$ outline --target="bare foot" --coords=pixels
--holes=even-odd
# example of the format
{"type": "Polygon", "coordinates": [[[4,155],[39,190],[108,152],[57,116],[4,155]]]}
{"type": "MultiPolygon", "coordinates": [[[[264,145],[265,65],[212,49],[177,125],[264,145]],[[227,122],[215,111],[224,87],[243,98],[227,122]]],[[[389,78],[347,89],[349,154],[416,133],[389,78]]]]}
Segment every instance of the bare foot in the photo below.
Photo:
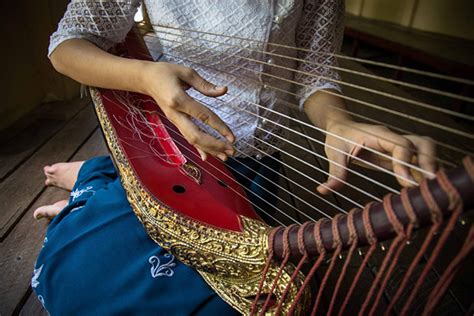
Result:
{"type": "Polygon", "coordinates": [[[78,162],[61,163],[57,163],[50,166],[44,166],[44,173],[46,177],[45,185],[50,186],[55,186],[71,191],[77,179],[78,174],[81,167],[84,161],[76,161],[78,162]]]}
{"type": "Polygon", "coordinates": [[[62,200],[50,205],[48,205],[42,206],[36,209],[33,214],[34,218],[38,220],[42,218],[46,218],[50,220],[51,220],[56,216],[57,216],[62,209],[68,204],[68,200],[62,200]]]}

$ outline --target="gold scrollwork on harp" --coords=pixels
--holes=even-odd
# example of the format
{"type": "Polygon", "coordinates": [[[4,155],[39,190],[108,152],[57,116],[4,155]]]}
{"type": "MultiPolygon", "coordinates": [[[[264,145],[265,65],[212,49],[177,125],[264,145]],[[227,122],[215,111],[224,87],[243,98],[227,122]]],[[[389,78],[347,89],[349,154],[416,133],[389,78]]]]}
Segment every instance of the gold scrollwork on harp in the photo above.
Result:
{"type": "MultiPolygon", "coordinates": [[[[246,314],[250,312],[253,299],[257,292],[268,253],[267,239],[270,227],[262,222],[241,216],[243,231],[237,232],[219,229],[193,220],[174,212],[149,194],[141,185],[124,155],[113,128],[104,109],[99,92],[91,87],[91,95],[95,105],[96,112],[108,145],[121,177],[121,181],[133,210],[144,226],[149,236],[162,247],[174,255],[182,262],[195,268],[209,285],[227,302],[241,313],[246,314]]],[[[286,265],[283,269],[274,293],[278,302],[289,283],[292,283],[283,307],[283,313],[288,309],[295,297],[302,283],[303,275],[299,272],[298,276],[294,282],[289,282],[295,268],[291,265],[286,265]]],[[[262,293],[268,293],[280,268],[277,263],[272,263],[267,273],[263,286],[262,293]]],[[[305,300],[309,299],[309,291],[305,291],[302,306],[305,300]]],[[[190,173],[196,172],[194,168],[188,168],[190,173]]],[[[196,179],[200,179],[200,170],[196,175],[196,179]]],[[[297,307],[297,313],[301,313],[301,307],[297,307]]]]}

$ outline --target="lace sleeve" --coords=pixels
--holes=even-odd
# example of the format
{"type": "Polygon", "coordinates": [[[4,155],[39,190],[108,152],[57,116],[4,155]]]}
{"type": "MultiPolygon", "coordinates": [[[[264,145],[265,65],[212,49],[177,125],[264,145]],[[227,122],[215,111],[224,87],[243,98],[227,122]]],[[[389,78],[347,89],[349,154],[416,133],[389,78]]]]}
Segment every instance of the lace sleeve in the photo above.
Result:
{"type": "Polygon", "coordinates": [[[307,75],[300,73],[296,73],[295,80],[306,85],[298,90],[298,94],[300,102],[300,110],[308,97],[315,92],[322,89],[335,89],[341,92],[341,89],[338,84],[330,80],[333,79],[340,79],[338,72],[330,66],[337,66],[337,58],[330,54],[339,52],[342,44],[344,21],[344,0],[306,0],[303,9],[301,19],[296,31],[296,43],[298,47],[310,50],[311,51],[299,51],[297,56],[307,62],[300,62],[297,69],[313,75],[307,75]]]}
{"type": "Polygon", "coordinates": [[[48,51],[48,56],[50,56],[57,46],[66,40],[76,38],[82,38],[90,41],[102,49],[107,50],[116,44],[122,41],[133,25],[133,17],[142,0],[127,0],[123,1],[103,0],[71,0],[63,17],[59,23],[58,28],[51,36],[48,51]]]}

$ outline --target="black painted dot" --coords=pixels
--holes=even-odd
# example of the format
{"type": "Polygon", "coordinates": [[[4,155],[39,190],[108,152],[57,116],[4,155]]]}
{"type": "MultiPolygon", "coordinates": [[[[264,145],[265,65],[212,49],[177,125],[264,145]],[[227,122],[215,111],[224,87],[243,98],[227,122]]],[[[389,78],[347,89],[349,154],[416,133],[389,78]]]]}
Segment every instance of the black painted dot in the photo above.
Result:
{"type": "Polygon", "coordinates": [[[173,187],[173,191],[180,194],[185,192],[186,190],[183,186],[179,185],[174,185],[173,187]]]}

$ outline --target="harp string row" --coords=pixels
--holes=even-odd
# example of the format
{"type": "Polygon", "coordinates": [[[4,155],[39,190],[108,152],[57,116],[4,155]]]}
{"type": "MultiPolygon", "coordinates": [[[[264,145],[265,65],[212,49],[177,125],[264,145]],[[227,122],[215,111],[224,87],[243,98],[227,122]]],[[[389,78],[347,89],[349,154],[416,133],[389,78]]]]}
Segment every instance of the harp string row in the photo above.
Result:
{"type": "MultiPolygon", "coordinates": [[[[381,67],[393,69],[400,71],[407,72],[430,77],[456,82],[468,85],[474,85],[474,81],[473,80],[435,73],[407,67],[404,67],[392,64],[373,61],[365,59],[348,56],[342,54],[334,53],[322,52],[304,48],[269,42],[268,45],[278,47],[299,51],[328,56],[333,56],[341,59],[352,60],[364,64],[368,64],[381,67]]],[[[151,24],[151,26],[156,27],[174,30],[194,33],[221,37],[262,44],[262,45],[266,43],[258,40],[235,36],[233,36],[206,31],[202,31],[178,27],[166,26],[158,24],[151,24]]],[[[150,32],[155,31],[150,29],[150,32]]]]}
{"type": "MultiPolygon", "coordinates": [[[[196,62],[190,60],[182,57],[178,57],[170,54],[165,54],[168,56],[186,61],[212,69],[218,71],[230,74],[238,78],[240,78],[236,75],[196,62]]],[[[446,144],[439,142],[435,142],[448,148],[466,154],[471,154],[473,153],[458,148],[451,145],[446,144]]],[[[359,103],[365,101],[362,101],[342,95],[329,91],[321,90],[326,93],[333,94],[341,97],[347,99],[355,100],[359,103]]],[[[310,128],[324,133],[327,132],[313,125],[303,122],[303,124],[310,128]]],[[[407,145],[400,144],[395,142],[396,145],[404,148],[414,153],[417,152],[410,148],[405,146],[407,145]]],[[[419,172],[426,173],[426,170],[422,169],[412,165],[412,168],[419,171],[419,172]]],[[[447,164],[452,166],[454,164],[440,159],[441,158],[436,157],[437,160],[441,162],[447,162],[447,164]]],[[[364,148],[375,153],[381,154],[383,153],[376,152],[370,148],[364,148]]],[[[351,112],[352,111],[343,110],[350,114],[355,114],[357,117],[357,113],[351,112]]],[[[385,158],[388,159],[393,160],[392,157],[385,155],[385,158]]],[[[418,118],[411,116],[412,120],[418,120],[418,118]]],[[[380,136],[369,133],[371,132],[366,132],[367,134],[375,136],[380,136]]],[[[400,163],[406,165],[406,162],[401,161],[400,163]]],[[[386,109],[383,111],[387,112],[392,110],[386,109]]],[[[441,126],[441,129],[445,129],[440,124],[435,124],[441,126]]],[[[280,91],[285,92],[283,89],[277,89],[280,91]]],[[[291,92],[285,91],[289,93],[287,94],[292,94],[291,92]]],[[[422,152],[418,154],[424,155],[422,152]]],[[[263,85],[263,82],[258,84],[263,85]]],[[[289,102],[284,102],[285,105],[289,102]]],[[[247,68],[242,67],[243,70],[247,68]]],[[[335,108],[334,106],[328,105],[330,106],[335,108]]],[[[469,137],[474,137],[473,135],[469,137]]],[[[388,139],[384,139],[388,141],[388,139]]]]}
{"type": "MultiPolygon", "coordinates": [[[[338,71],[351,73],[373,79],[410,88],[467,102],[474,103],[474,98],[434,89],[418,85],[378,76],[365,73],[327,64],[319,63],[289,56],[254,49],[243,46],[234,45],[221,41],[215,41],[204,38],[199,38],[188,36],[184,34],[177,34],[158,30],[156,36],[161,40],[167,40],[158,36],[158,34],[162,34],[174,36],[179,38],[190,39],[182,44],[188,44],[195,40],[203,41],[231,47],[243,49],[248,51],[271,56],[283,58],[336,70],[338,71]]],[[[328,77],[322,76],[292,68],[266,62],[242,56],[234,55],[239,58],[265,65],[278,68],[312,77],[318,77],[332,82],[362,90],[415,105],[432,110],[441,112],[469,120],[473,121],[474,117],[446,109],[437,107],[430,104],[402,97],[384,92],[379,90],[373,89],[328,77]]],[[[221,49],[218,53],[225,53],[221,49]]],[[[213,49],[217,52],[219,50],[213,49]]]]}
{"type": "MultiPolygon", "coordinates": [[[[346,109],[338,108],[328,103],[328,106],[335,109],[349,114],[364,120],[389,127],[400,132],[409,134],[413,132],[394,126],[386,122],[382,122],[376,119],[367,117],[346,109]]],[[[463,155],[472,155],[472,152],[457,147],[435,139],[433,139],[433,142],[438,145],[447,149],[454,151],[463,155]]],[[[239,79],[241,78],[232,73],[222,70],[181,57],[174,56],[170,54],[167,54],[168,56],[190,62],[207,68],[234,76],[239,79]]],[[[257,81],[253,78],[241,74],[242,77],[253,81],[257,84],[292,96],[296,96],[296,94],[292,92],[269,85],[265,85],[262,83],[257,81]]],[[[436,156],[434,159],[447,166],[454,167],[454,163],[436,156]]],[[[393,142],[395,144],[419,155],[426,155],[423,153],[417,152],[412,148],[405,145],[393,142]]],[[[294,108],[298,108],[298,106],[289,102],[277,98],[278,101],[287,106],[294,108]]],[[[363,131],[369,135],[381,137],[383,139],[389,141],[389,140],[384,138],[379,135],[375,135],[367,131],[363,131]]],[[[357,103],[364,102],[353,98],[349,98],[357,103]]],[[[316,129],[313,125],[308,126],[313,129],[316,129]]],[[[344,98],[344,96],[336,94],[337,95],[344,98]]],[[[413,117],[411,118],[415,119],[417,118],[413,117]]]]}
{"type": "MultiPolygon", "coordinates": [[[[386,126],[404,133],[409,134],[413,132],[397,127],[385,122],[364,116],[349,110],[340,108],[330,104],[326,105],[333,109],[344,112],[359,118],[370,121],[377,124],[386,126]]],[[[260,82],[251,77],[241,74],[240,74],[243,78],[251,80],[261,86],[265,86],[270,89],[284,93],[290,96],[297,97],[297,94],[287,90],[275,87],[271,85],[260,82]]],[[[238,79],[243,79],[238,76],[230,72],[212,67],[211,66],[196,62],[186,58],[167,54],[168,56],[179,59],[199,65],[215,71],[221,72],[235,77],[238,79]]],[[[433,140],[436,144],[464,155],[472,155],[473,153],[443,142],[433,140]]],[[[295,104],[282,99],[276,98],[277,101],[293,109],[299,110],[299,106],[295,104]]],[[[436,157],[436,160],[454,168],[455,164],[449,161],[436,157]]],[[[403,144],[395,142],[395,144],[404,148],[414,153],[416,152],[414,149],[403,144]]],[[[376,135],[367,131],[363,131],[370,135],[380,137],[380,135],[376,135]]],[[[388,139],[381,137],[383,139],[388,141],[388,139]]],[[[312,125],[310,128],[315,129],[312,125]]],[[[424,152],[419,154],[424,155],[424,152]]],[[[361,131],[363,130],[356,128],[361,131]]]]}
{"type": "MultiPolygon", "coordinates": [[[[342,136],[328,131],[313,125],[294,118],[288,116],[282,113],[272,110],[261,105],[256,103],[249,102],[256,106],[264,108],[266,110],[284,117],[297,122],[310,128],[328,135],[330,135],[342,140],[353,145],[358,146],[375,154],[379,155],[384,158],[408,167],[418,171],[424,174],[429,176],[433,176],[433,174],[415,165],[401,160],[371,148],[355,142],[347,138],[342,137],[342,136]]],[[[358,156],[351,155],[350,158],[360,160],[358,156]]],[[[372,164],[371,167],[379,169],[382,167],[372,164]]],[[[364,160],[360,162],[366,163],[370,165],[371,163],[364,160]]],[[[171,57],[180,58],[169,54],[165,54],[171,57]]],[[[326,92],[331,94],[331,92],[326,90],[320,90],[326,92]]],[[[334,94],[341,97],[344,95],[334,94]]],[[[180,59],[186,60],[184,57],[180,59]]],[[[349,153],[345,153],[346,155],[350,155],[349,153]]],[[[404,176],[403,179],[408,179],[404,176]]],[[[403,176],[399,176],[400,179],[403,176]]],[[[276,122],[271,121],[275,124],[276,122]]],[[[220,98],[215,98],[218,100],[220,98]]]]}
{"type": "MultiPolygon", "coordinates": [[[[346,100],[355,102],[362,105],[395,115],[407,119],[433,127],[464,137],[471,139],[474,139],[474,137],[471,133],[447,126],[405,113],[384,107],[380,105],[354,98],[342,94],[338,92],[334,92],[329,90],[319,90],[322,92],[330,95],[334,95],[346,100]]],[[[267,77],[272,78],[306,88],[311,88],[311,86],[301,83],[297,81],[281,77],[254,69],[244,67],[240,67],[240,69],[256,73],[267,77]]],[[[220,54],[224,54],[232,57],[243,58],[242,56],[235,54],[228,54],[224,52],[210,48],[202,49],[202,47],[192,44],[168,39],[160,38],[160,41],[165,41],[178,44],[185,44],[189,46],[195,47],[205,51],[216,51],[220,54]]],[[[260,61],[256,59],[251,59],[257,63],[262,63],[268,66],[275,66],[275,64],[260,61]]],[[[169,56],[176,58],[182,58],[180,57],[174,56],[168,53],[163,54],[169,56]]],[[[431,110],[435,109],[440,110],[440,109],[434,106],[431,110]]],[[[468,120],[474,120],[470,115],[468,120]]],[[[170,47],[168,48],[175,49],[177,47],[170,47]]],[[[345,84],[352,85],[349,82],[345,84]]],[[[464,114],[458,114],[465,117],[464,114]]],[[[199,64],[195,62],[191,61],[192,63],[199,64]]],[[[365,89],[365,87],[357,86],[365,89]]],[[[455,113],[457,112],[449,111],[455,113]]]]}

